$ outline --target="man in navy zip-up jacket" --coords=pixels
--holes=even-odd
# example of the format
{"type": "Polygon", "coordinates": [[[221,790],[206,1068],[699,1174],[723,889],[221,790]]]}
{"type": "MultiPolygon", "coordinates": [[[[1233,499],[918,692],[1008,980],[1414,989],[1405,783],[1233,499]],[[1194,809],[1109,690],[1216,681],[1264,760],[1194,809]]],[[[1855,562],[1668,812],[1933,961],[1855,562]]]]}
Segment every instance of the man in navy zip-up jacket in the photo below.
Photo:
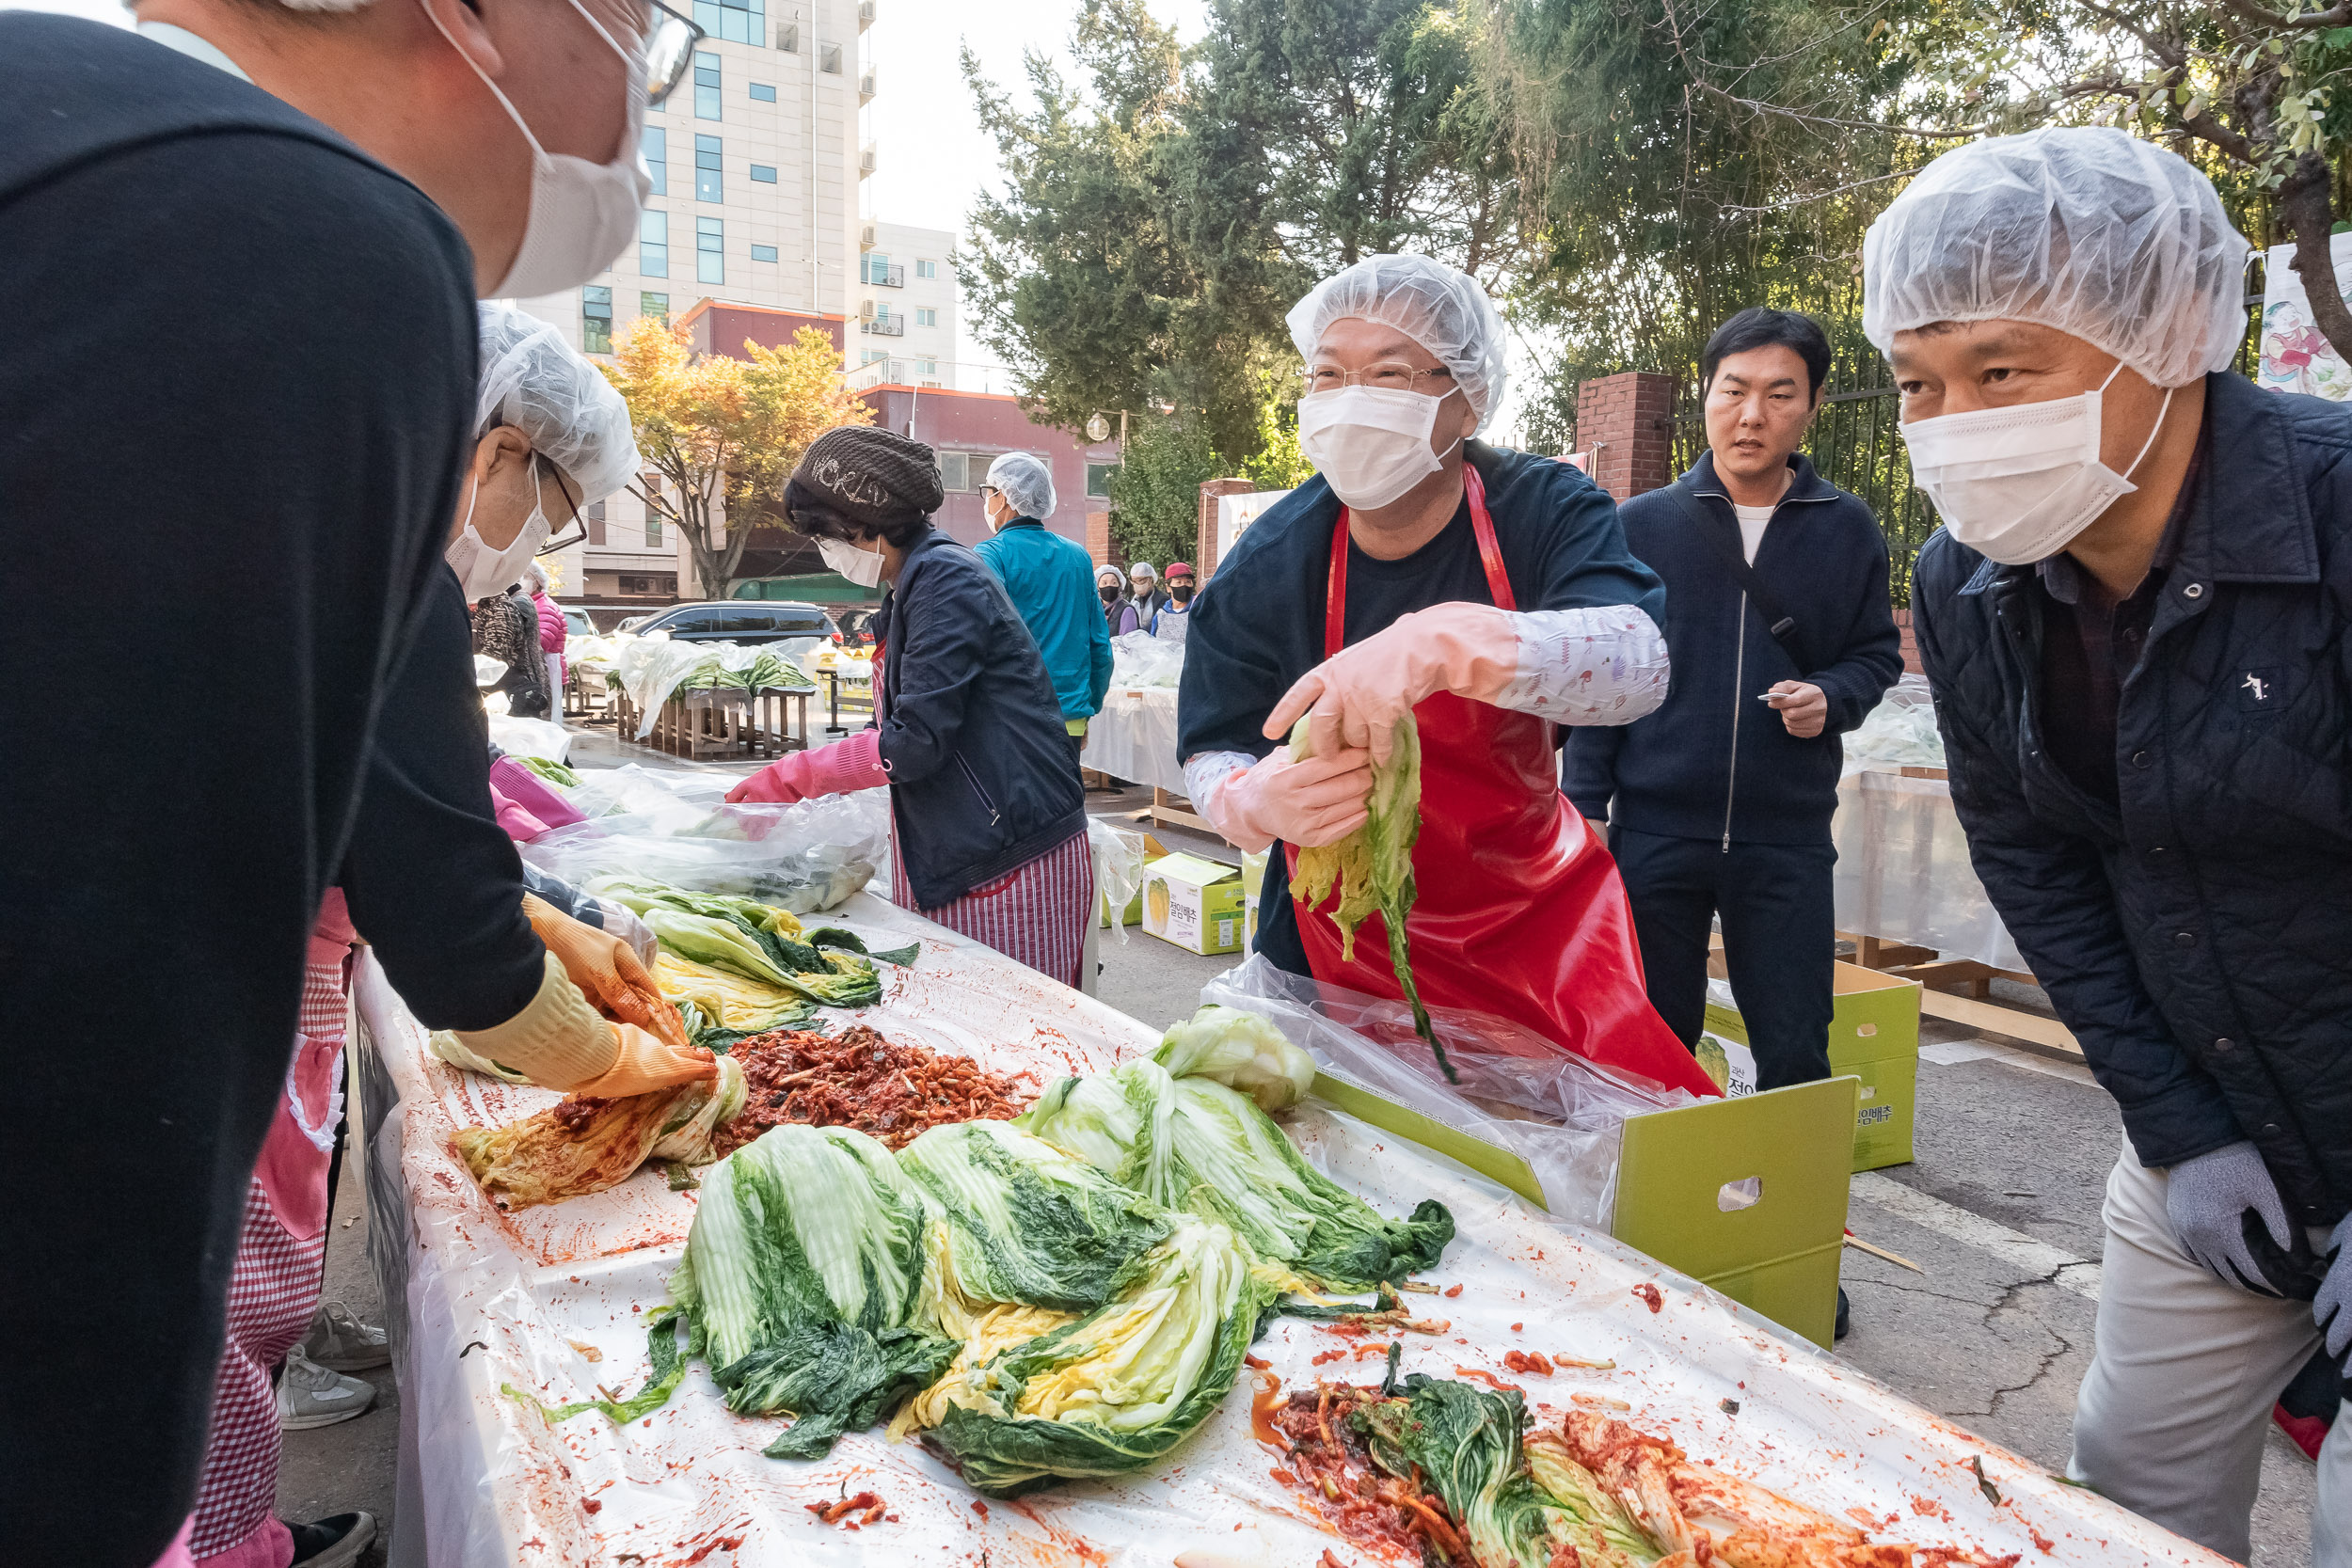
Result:
{"type": "Polygon", "coordinates": [[[1702,1030],[1711,922],[1721,912],[1727,968],[1764,1090],[1827,1077],[1834,933],[1831,823],[1843,760],[1839,735],[1855,727],[1900,673],[1900,645],[1888,597],[1888,548],[1867,505],[1821,480],[1797,448],[1818,405],[1831,354],[1819,326],[1804,316],[1757,309],[1738,314],[1714,334],[1702,359],[1709,450],[1674,487],[1631,499],[1619,508],[1630,548],[1665,581],[1671,691],[1658,711],[1625,727],[1572,731],[1566,747],[1565,791],[1584,816],[1613,820],[1610,838],[1628,889],[1652,1006],[1688,1045],[1702,1030]],[[1773,609],[1765,614],[1736,562],[1743,556],[1773,609]]]}

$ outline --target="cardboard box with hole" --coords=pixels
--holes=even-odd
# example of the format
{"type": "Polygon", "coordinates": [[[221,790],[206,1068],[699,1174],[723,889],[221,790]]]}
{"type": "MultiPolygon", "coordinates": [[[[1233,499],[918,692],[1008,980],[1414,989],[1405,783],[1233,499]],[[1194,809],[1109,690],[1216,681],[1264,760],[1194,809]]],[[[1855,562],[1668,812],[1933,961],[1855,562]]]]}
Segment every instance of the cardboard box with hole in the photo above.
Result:
{"type": "Polygon", "coordinates": [[[1142,921],[1145,932],[1199,955],[1237,952],[1242,944],[1245,917],[1243,877],[1238,867],[1177,852],[1147,863],[1144,885],[1142,921]]]}
{"type": "MultiPolygon", "coordinates": [[[[1835,1007],[1828,1043],[1832,1072],[1855,1076],[1860,1085],[1852,1147],[1852,1170],[1860,1171],[1910,1162],[1914,1156],[1914,1130],[1920,1022],[1920,986],[1915,982],[1842,962],[1834,966],[1835,1007]]],[[[1751,1090],[1755,1081],[1745,1025],[1724,985],[1711,984],[1699,1055],[1711,1076],[1718,1072],[1718,1056],[1726,1074],[1717,1079],[1732,1096],[1741,1094],[1741,1058],[1746,1057],[1745,1085],[1751,1090]]]]}
{"type": "MultiPolygon", "coordinates": [[[[1857,1080],[1840,1078],[1628,1117],[1622,1124],[1612,1235],[1826,1348],[1832,1343],[1850,1177],[1842,1132],[1853,1124],[1857,1080]]],[[[1317,1075],[1312,1093],[1340,1110],[1459,1162],[1544,1208],[1543,1186],[1524,1157],[1325,1070],[1317,1075]]]]}

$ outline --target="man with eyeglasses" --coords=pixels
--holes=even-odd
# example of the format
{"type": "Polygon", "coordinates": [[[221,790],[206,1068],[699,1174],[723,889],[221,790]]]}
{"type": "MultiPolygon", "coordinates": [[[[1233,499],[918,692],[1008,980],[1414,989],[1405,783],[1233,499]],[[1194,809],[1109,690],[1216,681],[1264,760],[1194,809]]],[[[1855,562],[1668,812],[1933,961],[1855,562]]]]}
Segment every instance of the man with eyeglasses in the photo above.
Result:
{"type": "Polygon", "coordinates": [[[1629,551],[1611,499],[1573,467],[1474,441],[1503,392],[1503,325],[1477,280],[1421,256],[1370,257],[1317,286],[1288,317],[1305,369],[1297,422],[1302,449],[1319,472],[1254,523],[1193,602],[1180,691],[1179,747],[1191,800],[1232,844],[1269,854],[1257,950],[1283,970],[1391,999],[1402,994],[1376,921],[1359,933],[1351,958],[1328,915],[1295,911],[1288,891],[1296,849],[1337,843],[1363,823],[1375,768],[1389,764],[1407,716],[1418,725],[1422,821],[1412,857],[1419,897],[1407,925],[1411,963],[1425,1003],[1504,1015],[1561,1048],[1709,1095],[1714,1087],[1645,1002],[1625,894],[1608,854],[1559,790],[1555,725],[1627,723],[1656,708],[1667,689],[1661,586],[1629,551]],[[1303,717],[1309,747],[1297,762],[1283,742],[1303,717]]]}
{"type": "MultiPolygon", "coordinates": [[[[17,1554],[106,1568],[149,1568],[188,1520],[223,1339],[226,1280],[258,1155],[280,1101],[302,996],[307,935],[345,849],[383,695],[430,611],[459,593],[440,558],[475,401],[475,294],[542,295],[592,278],[633,237],[644,182],[637,152],[642,104],[687,67],[693,29],[621,0],[145,0],[140,32],[25,12],[0,14],[0,272],[12,303],[10,351],[0,361],[0,485],[22,527],[0,594],[0,657],[33,689],[164,689],[135,725],[87,725],[68,703],[26,705],[0,739],[0,816],[24,827],[0,879],[0,972],[11,1037],[18,1180],[0,1229],[0,1332],[28,1351],[10,1362],[8,1416],[24,1440],[0,1470],[0,1519],[17,1554]],[[186,628],[167,648],[119,637],[124,618],[186,628]]],[[[634,1047],[557,974],[522,970],[513,994],[433,1022],[507,1037],[548,1066],[547,1082],[614,1077],[634,1047]]]]}

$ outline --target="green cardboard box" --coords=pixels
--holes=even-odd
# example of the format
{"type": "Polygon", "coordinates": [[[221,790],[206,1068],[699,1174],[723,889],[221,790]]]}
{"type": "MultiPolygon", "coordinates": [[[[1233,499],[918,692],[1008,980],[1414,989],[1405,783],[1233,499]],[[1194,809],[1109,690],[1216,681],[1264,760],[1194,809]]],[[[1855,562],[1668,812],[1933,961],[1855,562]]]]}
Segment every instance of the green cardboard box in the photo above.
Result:
{"type": "MultiPolygon", "coordinates": [[[[1132,926],[1139,924],[1142,918],[1143,903],[1143,891],[1140,886],[1120,912],[1110,909],[1108,894],[1099,895],[1098,927],[1108,928],[1115,924],[1132,926]]],[[[1142,834],[1145,864],[1167,854],[1165,847],[1152,834],[1142,834]]]]}
{"type": "Polygon", "coordinates": [[[1254,952],[1260,919],[1260,900],[1266,871],[1268,851],[1245,851],[1241,860],[1245,895],[1244,948],[1254,952]]]}
{"type": "Polygon", "coordinates": [[[1242,944],[1245,917],[1245,895],[1242,873],[1234,866],[1177,852],[1147,863],[1143,892],[1143,930],[1197,954],[1211,955],[1239,951],[1242,944]]]}
{"type": "MultiPolygon", "coordinates": [[[[1828,1043],[1832,1072],[1859,1079],[1851,1169],[1861,1171],[1911,1162],[1914,1157],[1914,1130],[1920,1022],[1919,984],[1841,961],[1834,967],[1835,1007],[1828,1043]]],[[[1706,1008],[1706,1030],[1744,1045],[1748,1037],[1738,1010],[1710,1000],[1706,1008]]]]}

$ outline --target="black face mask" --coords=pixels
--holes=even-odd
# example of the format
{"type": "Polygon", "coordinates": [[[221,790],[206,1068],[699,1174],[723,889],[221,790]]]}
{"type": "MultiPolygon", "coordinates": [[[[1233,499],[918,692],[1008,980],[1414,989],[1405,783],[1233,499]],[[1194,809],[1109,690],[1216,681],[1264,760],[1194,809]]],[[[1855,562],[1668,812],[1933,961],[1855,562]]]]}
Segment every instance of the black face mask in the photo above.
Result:
{"type": "Polygon", "coordinates": [[[1174,600],[1179,603],[1187,603],[1195,592],[1195,585],[1191,583],[1178,583],[1170,585],[1169,592],[1174,600]]]}
{"type": "Polygon", "coordinates": [[[1120,592],[1117,587],[1105,586],[1100,589],[1100,594],[1103,602],[1107,606],[1119,602],[1120,595],[1120,592]]]}

